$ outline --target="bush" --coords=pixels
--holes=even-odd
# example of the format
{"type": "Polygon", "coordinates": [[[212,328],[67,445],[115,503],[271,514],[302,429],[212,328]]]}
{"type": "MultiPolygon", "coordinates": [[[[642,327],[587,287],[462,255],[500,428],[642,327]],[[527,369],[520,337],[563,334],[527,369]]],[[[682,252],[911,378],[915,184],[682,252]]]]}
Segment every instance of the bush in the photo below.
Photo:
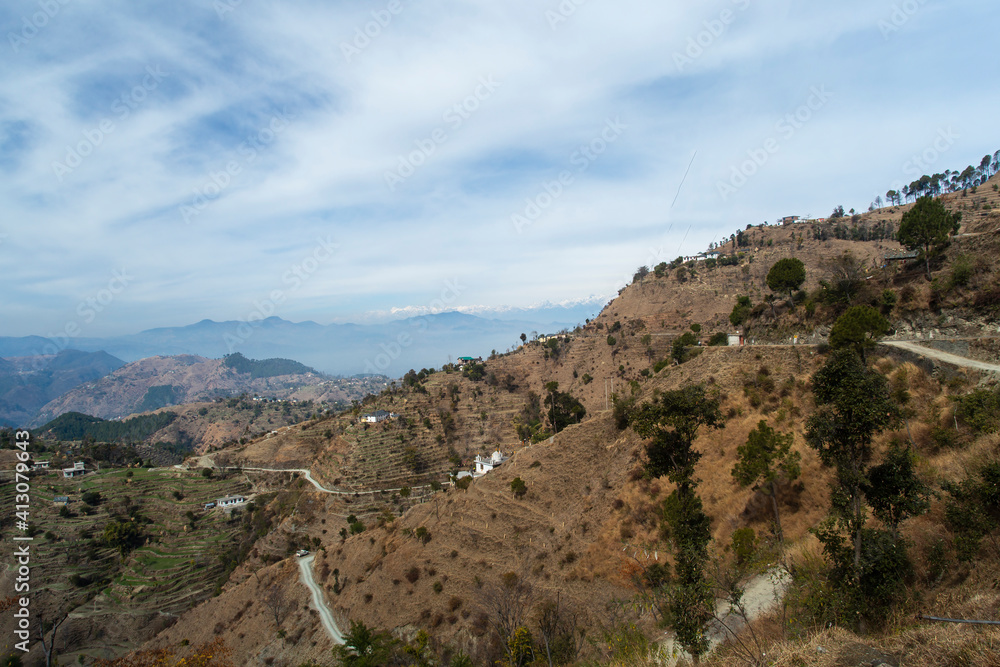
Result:
{"type": "Polygon", "coordinates": [[[586,385],[593,381],[593,377],[587,373],[583,373],[585,374],[581,377],[583,384],[586,385]]]}
{"type": "Polygon", "coordinates": [[[898,297],[895,291],[891,289],[885,288],[882,293],[879,300],[879,306],[882,313],[888,315],[899,301],[898,297]]]}
{"type": "Polygon", "coordinates": [[[716,332],[711,338],[709,342],[709,346],[728,346],[728,335],[723,332],[716,332]]]}
{"type": "Polygon", "coordinates": [[[973,274],[973,268],[971,263],[967,257],[962,256],[956,259],[952,266],[952,270],[949,282],[949,288],[968,286],[973,274]]]}
{"type": "Polygon", "coordinates": [[[420,577],[420,569],[416,566],[412,566],[404,575],[405,579],[411,584],[414,584],[420,577]]]}
{"type": "Polygon", "coordinates": [[[510,486],[513,493],[517,497],[522,497],[526,494],[527,490],[525,482],[519,477],[515,477],[511,482],[510,486]]]}
{"type": "Polygon", "coordinates": [[[622,431],[628,427],[630,418],[635,407],[636,397],[632,396],[628,398],[619,398],[616,394],[613,398],[613,420],[618,430],[622,431]]]}
{"type": "Polygon", "coordinates": [[[96,491],[87,491],[82,494],[81,499],[85,504],[92,506],[96,506],[101,502],[102,498],[100,492],[96,491]]]}
{"type": "Polygon", "coordinates": [[[975,559],[982,539],[996,528],[1000,514],[1000,462],[992,462],[981,467],[978,471],[959,483],[947,482],[941,486],[951,497],[946,503],[945,512],[946,523],[955,535],[955,548],[959,561],[969,562],[975,559]]]}
{"type": "Polygon", "coordinates": [[[607,343],[609,346],[613,346],[617,344],[617,339],[613,336],[609,335],[607,338],[607,343]]]}
{"type": "Polygon", "coordinates": [[[686,332],[673,341],[671,355],[674,360],[679,364],[684,362],[688,357],[686,348],[697,344],[697,337],[691,332],[686,332]]]}
{"type": "Polygon", "coordinates": [[[977,433],[988,433],[996,431],[1000,426],[1000,390],[978,389],[958,399],[957,417],[977,433]]]}
{"type": "Polygon", "coordinates": [[[735,530],[731,538],[731,546],[736,559],[736,565],[743,566],[749,564],[753,559],[757,551],[758,541],[754,530],[748,526],[735,530]]]}

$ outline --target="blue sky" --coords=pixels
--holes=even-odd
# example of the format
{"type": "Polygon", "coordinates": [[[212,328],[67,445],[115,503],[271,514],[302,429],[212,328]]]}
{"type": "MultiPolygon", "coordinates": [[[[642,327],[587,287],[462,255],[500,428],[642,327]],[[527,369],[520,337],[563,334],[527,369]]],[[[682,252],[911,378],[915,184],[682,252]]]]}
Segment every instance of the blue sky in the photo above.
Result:
{"type": "Polygon", "coordinates": [[[281,3],[247,0],[150,2],[6,1],[0,13],[0,253],[1,335],[110,335],[212,319],[235,321],[264,309],[291,321],[368,321],[451,308],[488,314],[493,308],[607,299],[637,267],[701,250],[745,225],[791,214],[825,216],[838,204],[862,210],[890,187],[916,178],[907,161],[938,145],[927,173],[963,167],[1000,148],[995,113],[1000,97],[990,53],[1000,22],[994,3],[983,0],[808,3],[785,0],[724,0],[702,3],[577,0],[309,2],[281,3]]]}

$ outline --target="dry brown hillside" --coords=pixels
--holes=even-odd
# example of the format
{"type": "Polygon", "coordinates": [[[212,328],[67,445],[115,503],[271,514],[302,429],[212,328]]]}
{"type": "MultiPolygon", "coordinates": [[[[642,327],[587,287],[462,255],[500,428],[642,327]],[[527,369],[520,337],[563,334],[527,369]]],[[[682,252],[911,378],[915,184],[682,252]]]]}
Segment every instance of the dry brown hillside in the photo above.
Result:
{"type": "MultiPolygon", "coordinates": [[[[900,250],[893,241],[850,241],[801,225],[743,229],[749,241],[740,265],[710,268],[696,262],[694,276],[651,275],[628,287],[594,321],[554,343],[532,342],[512,353],[487,359],[483,379],[476,381],[451,368],[369,398],[358,412],[306,422],[213,454],[217,462],[255,467],[308,468],[320,483],[346,494],[317,493],[302,477],[244,472],[247,482],[295,490],[282,498],[284,521],[259,542],[217,597],[185,615],[149,645],[172,646],[222,637],[240,665],[262,655],[273,665],[297,665],[310,658],[327,665],[330,645],[308,604],[290,555],[299,546],[319,547],[314,572],[343,628],[355,620],[411,640],[418,628],[430,632],[437,642],[465,649],[482,664],[496,652],[486,604],[506,574],[528,585],[533,591],[529,624],[540,602],[560,596],[590,639],[623,618],[635,623],[652,639],[664,633],[651,614],[634,605],[637,578],[649,564],[670,562],[670,543],[660,529],[660,509],[673,485],[643,474],[644,442],[630,429],[619,430],[610,407],[610,392],[644,401],[663,391],[700,383],[719,396],[726,425],[698,435],[700,493],[711,522],[713,556],[724,570],[733,560],[729,542],[735,530],[749,526],[763,539],[769,534],[770,506],[764,495],[737,487],[730,474],[739,448],[760,420],[794,436],[794,447],[802,456],[802,477],[778,488],[789,563],[799,582],[823,569],[819,543],[809,531],[828,514],[830,472],[804,442],[805,421],[814,409],[810,380],[827,358],[823,346],[766,344],[737,347],[693,347],[682,364],[668,363],[674,337],[700,323],[702,343],[717,331],[732,331],[728,317],[738,295],[748,295],[757,307],[750,330],[759,341],[784,341],[797,334],[807,341],[822,341],[841,305],[820,303],[812,314],[780,297],[768,305],[764,277],[777,258],[800,257],[807,267],[806,299],[820,299],[820,281],[834,280],[838,259],[849,251],[859,272],[857,300],[878,302],[890,290],[899,300],[885,309],[901,337],[995,335],[994,304],[981,296],[995,286],[1000,237],[994,229],[996,193],[985,185],[978,192],[945,196],[946,205],[964,211],[963,232],[933,265],[933,281],[926,280],[920,264],[886,263],[882,256],[900,250]],[[516,430],[529,417],[532,395],[542,399],[551,380],[584,404],[587,417],[546,441],[520,443],[516,430]],[[514,455],[509,462],[463,489],[447,486],[434,494],[430,486],[495,447],[514,455]],[[290,607],[281,619],[269,614],[266,599],[274,590],[283,590],[290,607]],[[377,409],[395,411],[400,417],[373,426],[358,423],[359,414],[377,409]],[[510,484],[516,476],[526,482],[527,494],[516,498],[510,484]],[[348,517],[359,520],[364,531],[350,530],[348,517]],[[963,265],[971,267],[964,281],[956,279],[963,265]]],[[[921,475],[937,492],[928,514],[903,525],[913,565],[912,592],[894,628],[939,644],[935,651],[910,649],[927,666],[969,648],[959,628],[913,629],[913,613],[988,615],[1000,600],[992,582],[1000,554],[988,543],[975,563],[958,563],[944,519],[943,482],[957,480],[980,461],[1000,455],[997,436],[978,437],[957,421],[955,398],[996,380],[977,371],[957,368],[885,348],[871,357],[903,408],[907,420],[877,439],[877,456],[893,441],[911,443],[921,475]]],[[[798,619],[786,619],[787,643],[775,645],[782,664],[794,664],[814,628],[798,619]]],[[[873,637],[854,639],[820,634],[837,658],[851,659],[850,642],[896,650],[908,640],[873,637]]],[[[863,228],[897,222],[905,207],[893,207],[832,223],[863,228]]],[[[965,342],[966,353],[993,358],[995,340],[965,342]]],[[[776,620],[763,628],[769,642],[782,636],[776,620]]],[[[602,657],[605,649],[584,643],[589,656],[602,657]]]]}

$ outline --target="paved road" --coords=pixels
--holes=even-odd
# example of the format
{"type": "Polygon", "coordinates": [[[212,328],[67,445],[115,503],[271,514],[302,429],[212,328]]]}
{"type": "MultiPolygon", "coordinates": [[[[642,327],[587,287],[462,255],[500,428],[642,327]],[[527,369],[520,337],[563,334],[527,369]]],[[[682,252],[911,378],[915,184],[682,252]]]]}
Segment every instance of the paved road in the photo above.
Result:
{"type": "Polygon", "coordinates": [[[1000,373],[1000,365],[970,359],[932,348],[926,347],[917,343],[902,341],[882,341],[882,344],[899,348],[927,357],[943,361],[958,366],[993,372],[1000,373]]]}
{"type": "Polygon", "coordinates": [[[345,644],[343,635],[338,627],[330,609],[325,602],[322,590],[315,581],[312,574],[312,564],[316,555],[311,554],[304,557],[299,558],[300,580],[311,592],[313,606],[319,613],[321,622],[333,642],[341,645],[345,644]]]}

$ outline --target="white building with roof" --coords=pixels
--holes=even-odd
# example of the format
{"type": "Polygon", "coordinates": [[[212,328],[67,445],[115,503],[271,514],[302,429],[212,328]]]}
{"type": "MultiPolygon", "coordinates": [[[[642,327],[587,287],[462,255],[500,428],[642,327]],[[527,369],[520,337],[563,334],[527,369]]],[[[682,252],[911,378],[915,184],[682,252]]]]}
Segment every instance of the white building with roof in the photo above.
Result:
{"type": "Polygon", "coordinates": [[[489,457],[484,457],[477,455],[475,458],[475,471],[473,474],[474,477],[479,477],[486,474],[507,461],[510,457],[497,450],[489,457]]]}
{"type": "Polygon", "coordinates": [[[82,475],[86,474],[85,463],[80,461],[74,463],[74,466],[71,468],[63,468],[63,474],[64,478],[71,478],[82,475]]]}

